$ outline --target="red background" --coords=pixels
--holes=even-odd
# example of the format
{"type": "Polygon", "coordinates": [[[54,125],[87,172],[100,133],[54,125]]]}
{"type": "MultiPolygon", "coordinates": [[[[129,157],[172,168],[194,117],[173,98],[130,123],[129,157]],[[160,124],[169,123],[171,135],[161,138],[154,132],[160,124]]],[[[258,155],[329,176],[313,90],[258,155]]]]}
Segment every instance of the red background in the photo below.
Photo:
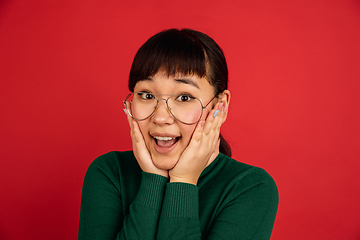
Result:
{"type": "Polygon", "coordinates": [[[0,185],[0,239],[8,240],[27,239],[76,239],[78,225],[82,182],[86,169],[95,157],[112,150],[129,150],[131,146],[128,128],[121,102],[127,94],[127,79],[132,59],[140,45],[156,32],[170,27],[189,27],[205,32],[214,38],[224,50],[228,61],[232,96],[229,117],[222,130],[232,146],[234,159],[265,168],[274,178],[280,191],[280,203],[272,239],[314,240],[323,239],[360,240],[360,126],[360,97],[360,2],[353,0],[266,0],[252,1],[222,0],[147,1],[93,0],[52,1],[44,0],[1,0],[0,5],[0,143],[1,150],[0,185]]]}

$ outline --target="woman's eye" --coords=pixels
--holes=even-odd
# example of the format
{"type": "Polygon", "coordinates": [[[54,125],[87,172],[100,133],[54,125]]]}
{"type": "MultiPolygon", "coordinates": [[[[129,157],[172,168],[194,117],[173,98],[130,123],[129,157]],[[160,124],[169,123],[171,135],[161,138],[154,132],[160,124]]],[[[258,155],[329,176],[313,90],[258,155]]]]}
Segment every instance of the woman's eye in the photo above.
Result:
{"type": "Polygon", "coordinates": [[[150,100],[155,98],[153,94],[144,92],[141,92],[137,94],[143,99],[146,100],[150,100]]]}
{"type": "Polygon", "coordinates": [[[182,102],[187,102],[193,99],[194,99],[194,97],[187,95],[180,95],[178,96],[177,96],[176,100],[182,102]]]}

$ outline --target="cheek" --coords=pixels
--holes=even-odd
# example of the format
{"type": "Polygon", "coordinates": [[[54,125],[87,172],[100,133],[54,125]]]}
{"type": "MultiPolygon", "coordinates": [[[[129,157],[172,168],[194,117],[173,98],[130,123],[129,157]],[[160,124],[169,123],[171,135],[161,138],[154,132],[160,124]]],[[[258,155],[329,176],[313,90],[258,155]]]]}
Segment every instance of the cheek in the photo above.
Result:
{"type": "Polygon", "coordinates": [[[185,125],[181,126],[181,128],[182,140],[185,145],[188,145],[190,141],[197,124],[193,124],[195,125],[185,125]]]}
{"type": "MultiPolygon", "coordinates": [[[[142,107],[135,104],[132,104],[131,107],[131,113],[134,118],[139,119],[143,119],[147,117],[148,116],[147,113],[144,113],[144,108],[142,108],[142,107]]],[[[141,122],[143,122],[142,120],[141,122]]]]}

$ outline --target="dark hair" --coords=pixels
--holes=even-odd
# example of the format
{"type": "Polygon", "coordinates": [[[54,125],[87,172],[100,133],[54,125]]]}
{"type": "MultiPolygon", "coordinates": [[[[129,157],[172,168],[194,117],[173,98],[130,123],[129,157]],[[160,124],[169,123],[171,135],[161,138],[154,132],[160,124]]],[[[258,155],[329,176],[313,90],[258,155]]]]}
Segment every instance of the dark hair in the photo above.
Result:
{"type": "MultiPolygon", "coordinates": [[[[129,76],[129,90],[133,92],[135,86],[138,81],[145,79],[156,74],[160,68],[166,72],[170,76],[176,73],[189,74],[195,74],[200,77],[205,77],[213,87],[216,96],[228,88],[228,71],[225,57],[219,45],[211,38],[205,34],[191,29],[169,29],[156,34],[153,36],[142,45],[136,54],[132,64],[129,76]]],[[[231,149],[229,145],[220,134],[220,152],[231,157],[231,149]]]]}

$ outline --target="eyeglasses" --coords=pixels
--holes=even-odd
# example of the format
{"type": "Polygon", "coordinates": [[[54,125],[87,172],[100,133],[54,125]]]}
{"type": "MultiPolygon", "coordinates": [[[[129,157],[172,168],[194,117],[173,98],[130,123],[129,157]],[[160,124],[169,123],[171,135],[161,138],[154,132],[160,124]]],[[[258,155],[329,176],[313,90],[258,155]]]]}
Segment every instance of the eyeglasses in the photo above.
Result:
{"type": "Polygon", "coordinates": [[[188,94],[172,95],[167,98],[159,98],[155,96],[164,96],[166,94],[155,94],[148,92],[133,92],[128,95],[123,103],[127,113],[135,120],[140,121],[147,119],[151,116],[157,111],[160,100],[165,100],[168,112],[176,119],[181,122],[189,125],[197,123],[200,119],[203,113],[203,110],[218,96],[214,96],[204,107],[199,99],[188,94]]]}

